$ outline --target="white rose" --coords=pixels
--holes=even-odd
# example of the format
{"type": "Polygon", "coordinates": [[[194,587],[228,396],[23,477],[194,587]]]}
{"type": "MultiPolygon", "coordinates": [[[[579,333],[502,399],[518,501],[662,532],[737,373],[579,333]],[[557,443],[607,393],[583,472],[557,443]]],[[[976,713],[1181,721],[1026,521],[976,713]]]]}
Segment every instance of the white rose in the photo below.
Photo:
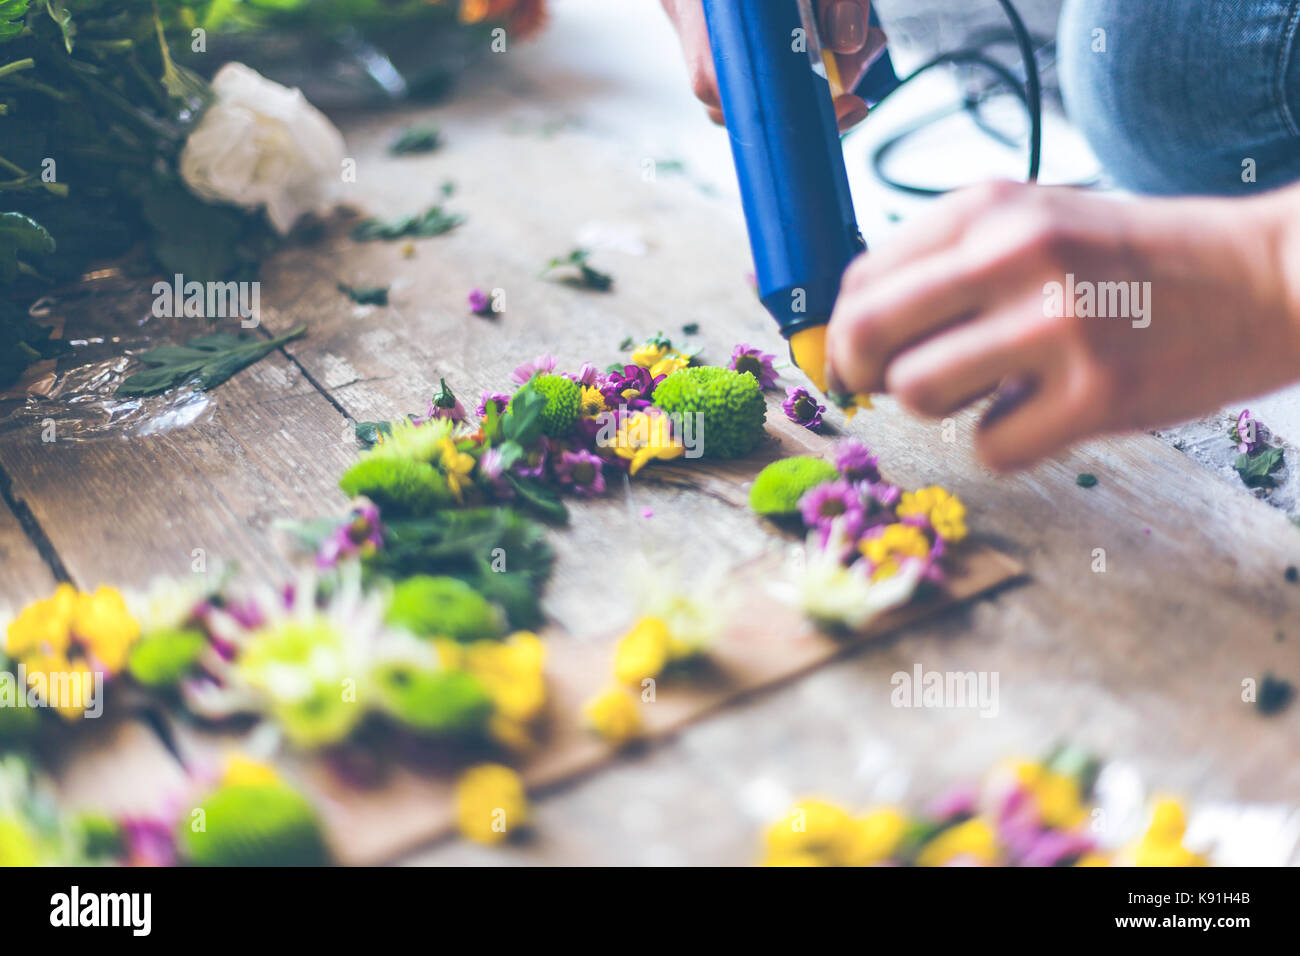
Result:
{"type": "Polygon", "coordinates": [[[179,159],[183,181],[202,199],[232,203],[245,208],[264,207],[276,230],[285,235],[303,213],[328,211],[333,205],[344,152],[344,139],[331,122],[305,99],[300,90],[283,87],[239,62],[224,64],[211,83],[216,98],[189,136],[179,159]]]}

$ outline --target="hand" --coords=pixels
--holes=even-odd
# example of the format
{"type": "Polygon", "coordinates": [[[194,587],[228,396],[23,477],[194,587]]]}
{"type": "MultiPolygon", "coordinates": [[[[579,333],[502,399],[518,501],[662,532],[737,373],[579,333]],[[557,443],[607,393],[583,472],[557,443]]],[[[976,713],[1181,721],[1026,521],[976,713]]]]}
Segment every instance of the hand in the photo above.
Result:
{"type": "Polygon", "coordinates": [[[1300,191],[1295,188],[1252,199],[1148,199],[1128,201],[1067,189],[995,183],[956,193],[882,249],[858,258],[846,272],[828,332],[828,371],[837,392],[888,391],[917,414],[942,418],[1002,387],[978,430],[979,457],[996,471],[1026,467],[1088,436],[1166,425],[1212,412],[1229,402],[1262,394],[1300,378],[1300,291],[1287,276],[1300,253],[1300,191]],[[1083,317],[1090,288],[1102,313],[1127,312],[1127,317],[1083,317]],[[1126,310],[1118,287],[1104,283],[1125,283],[1130,299],[1126,310]],[[1075,309],[1058,293],[1073,286],[1075,309]]]}
{"type": "MultiPolygon", "coordinates": [[[[823,44],[835,54],[846,90],[855,87],[883,47],[883,34],[877,29],[868,30],[869,0],[816,0],[823,44]]],[[[724,122],[701,0],[662,0],[664,7],[679,33],[695,94],[705,106],[711,119],[721,126],[724,122]]],[[[866,102],[849,92],[836,98],[835,105],[840,130],[845,130],[865,119],[868,111],[866,102]]]]}

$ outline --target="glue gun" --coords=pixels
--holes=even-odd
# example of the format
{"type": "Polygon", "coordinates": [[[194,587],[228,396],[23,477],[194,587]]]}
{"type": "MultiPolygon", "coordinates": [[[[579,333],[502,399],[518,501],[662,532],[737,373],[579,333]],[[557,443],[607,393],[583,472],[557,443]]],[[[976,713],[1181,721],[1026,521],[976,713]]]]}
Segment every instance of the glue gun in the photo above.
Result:
{"type": "MultiPolygon", "coordinates": [[[[752,250],[759,297],[790,344],[791,358],[823,392],[827,392],[825,334],[844,271],[853,258],[866,248],[856,220],[832,99],[844,91],[834,55],[822,47],[813,0],[702,0],[722,107],[730,137],[752,250]]],[[[874,105],[900,84],[887,52],[874,62],[854,92],[874,105]]],[[[831,396],[847,407],[870,406],[867,398],[831,396]]],[[[869,25],[880,27],[873,8],[869,25]]]]}

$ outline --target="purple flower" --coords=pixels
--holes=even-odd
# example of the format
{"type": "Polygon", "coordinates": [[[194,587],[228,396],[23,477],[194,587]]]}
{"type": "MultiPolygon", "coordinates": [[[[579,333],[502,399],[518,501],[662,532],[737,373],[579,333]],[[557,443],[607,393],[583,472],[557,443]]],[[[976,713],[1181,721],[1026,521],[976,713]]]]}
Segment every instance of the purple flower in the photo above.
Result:
{"type": "Polygon", "coordinates": [[[486,416],[489,401],[495,405],[498,413],[504,412],[510,401],[510,396],[504,393],[487,391],[481,392],[481,396],[475,410],[477,416],[481,418],[486,416]]]}
{"type": "Polygon", "coordinates": [[[1240,454],[1252,454],[1260,443],[1262,424],[1251,416],[1249,409],[1245,409],[1240,413],[1235,427],[1234,436],[1238,442],[1237,449],[1240,454]]]}
{"type": "Polygon", "coordinates": [[[523,459],[513,468],[519,476],[530,478],[544,478],[551,449],[551,444],[549,439],[543,435],[538,441],[536,445],[527,451],[523,459]]]}
{"type": "Polygon", "coordinates": [[[652,377],[648,370],[639,366],[629,364],[624,366],[623,372],[611,372],[601,390],[607,406],[615,409],[624,404],[631,410],[643,409],[651,404],[650,400],[658,384],[666,376],[652,377]]]}
{"type": "Polygon", "coordinates": [[[593,496],[602,494],[607,490],[603,472],[603,460],[592,452],[581,449],[563,452],[554,467],[555,476],[561,483],[580,496],[593,496]]]}
{"type": "Polygon", "coordinates": [[[491,300],[488,295],[478,288],[473,288],[468,295],[468,303],[471,311],[476,314],[482,316],[489,316],[493,313],[491,300]]]}
{"type": "Polygon", "coordinates": [[[427,420],[440,419],[446,419],[456,422],[464,421],[467,417],[464,408],[447,385],[445,379],[440,379],[440,392],[429,403],[427,420]]]}
{"type": "Polygon", "coordinates": [[[804,493],[799,502],[799,506],[805,525],[821,530],[826,535],[835,519],[844,519],[845,531],[849,538],[856,538],[860,531],[865,516],[860,495],[855,487],[847,481],[838,480],[821,484],[804,493]]]}
{"type": "Polygon", "coordinates": [[[835,465],[844,478],[852,482],[864,482],[875,483],[881,480],[877,459],[866,444],[855,439],[846,439],[836,446],[835,465]]]}
{"type": "Polygon", "coordinates": [[[804,387],[789,387],[787,391],[787,397],[782,404],[783,411],[792,422],[812,430],[819,428],[822,424],[822,416],[827,407],[818,403],[804,387]]]}
{"type": "Polygon", "coordinates": [[[121,821],[128,862],[134,866],[149,866],[168,867],[175,866],[177,861],[177,851],[174,836],[174,828],[161,820],[149,818],[134,818],[121,821]]]}
{"type": "Polygon", "coordinates": [[[353,509],[349,520],[340,525],[321,543],[316,556],[316,567],[327,569],[336,567],[340,560],[375,550],[383,546],[383,532],[378,508],[370,501],[361,499],[353,509]]]}
{"type": "Polygon", "coordinates": [[[530,362],[526,362],[514,369],[511,375],[511,380],[515,383],[521,385],[527,384],[537,373],[552,373],[556,365],[556,358],[548,353],[540,356],[530,362]]]}
{"type": "Polygon", "coordinates": [[[1021,865],[1027,867],[1049,867],[1070,861],[1092,851],[1096,842],[1086,834],[1071,831],[1055,830],[1046,830],[1040,832],[1034,840],[1023,848],[1019,861],[1021,865]]]}
{"type": "Polygon", "coordinates": [[[594,385],[599,381],[600,375],[599,371],[593,363],[589,362],[584,362],[575,376],[571,376],[574,380],[585,387],[589,387],[594,385]]]}
{"type": "Polygon", "coordinates": [[[774,366],[775,355],[763,352],[757,348],[743,343],[736,346],[732,354],[729,368],[739,372],[749,372],[757,379],[762,389],[776,388],[778,376],[774,366]]]}
{"type": "Polygon", "coordinates": [[[505,477],[504,456],[502,450],[498,448],[489,448],[482,453],[479,459],[479,473],[489,484],[494,494],[500,498],[508,498],[513,497],[514,491],[505,477]]]}
{"type": "Polygon", "coordinates": [[[882,508],[892,510],[901,498],[901,490],[899,486],[884,482],[875,482],[870,485],[866,496],[882,508]]]}
{"type": "Polygon", "coordinates": [[[941,822],[946,822],[955,818],[965,818],[975,815],[978,803],[978,788],[968,784],[955,787],[930,803],[926,810],[926,816],[941,822]]]}

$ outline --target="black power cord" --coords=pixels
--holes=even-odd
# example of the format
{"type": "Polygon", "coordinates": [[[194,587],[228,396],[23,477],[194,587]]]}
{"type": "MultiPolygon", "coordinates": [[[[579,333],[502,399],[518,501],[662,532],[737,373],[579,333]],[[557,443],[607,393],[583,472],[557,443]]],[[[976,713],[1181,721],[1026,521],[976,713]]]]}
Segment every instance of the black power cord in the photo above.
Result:
{"type": "MultiPolygon", "coordinates": [[[[981,66],[996,75],[1020,100],[1024,106],[1030,121],[1030,151],[1027,181],[1035,182],[1040,174],[1042,146],[1042,89],[1037,60],[1031,36],[1022,18],[1010,0],[997,0],[1006,14],[1023,64],[1025,78],[1023,82],[1009,69],[984,52],[985,47],[963,49],[940,55],[919,67],[901,81],[891,95],[921,75],[941,66],[958,64],[981,66]]],[[[893,189],[915,195],[937,196],[949,191],[900,182],[889,176],[884,169],[887,158],[905,140],[936,122],[962,111],[978,111],[980,97],[967,97],[962,103],[952,109],[935,114],[909,126],[877,146],[873,151],[871,161],[873,172],[881,182],[893,189]]]]}

